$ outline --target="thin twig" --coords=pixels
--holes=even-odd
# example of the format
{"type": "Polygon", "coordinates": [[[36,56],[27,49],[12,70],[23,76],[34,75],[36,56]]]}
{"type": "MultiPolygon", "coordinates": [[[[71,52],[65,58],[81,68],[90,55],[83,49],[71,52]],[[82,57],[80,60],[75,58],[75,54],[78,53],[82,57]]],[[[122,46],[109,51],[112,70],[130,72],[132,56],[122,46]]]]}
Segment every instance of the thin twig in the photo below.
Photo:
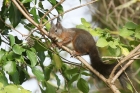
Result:
{"type": "MultiPolygon", "coordinates": [[[[124,72],[126,68],[132,64],[129,63],[131,63],[135,60],[131,60],[122,67],[124,68],[121,68],[113,78],[111,82],[114,83],[112,82],[116,82],[115,81],[121,74],[122,72],[123,74],[123,70],[124,72]]],[[[140,52],[138,52],[134,54],[129,56],[129,58],[133,57],[136,58],[140,56],[140,52]]],[[[126,59],[126,61],[127,61],[127,60],[126,59]]]]}
{"type": "Polygon", "coordinates": [[[19,31],[14,28],[6,23],[1,19],[1,16],[0,19],[7,27],[9,27],[17,32],[23,36],[27,36],[28,35],[23,34],[19,31]]]}
{"type": "Polygon", "coordinates": [[[65,12],[62,13],[57,15],[57,16],[54,17],[44,23],[43,25],[45,25],[49,22],[60,16],[65,14],[66,13],[71,11],[82,7],[93,3],[99,0],[93,0],[85,4],[75,7],[65,11],[65,12]]]}
{"type": "MultiPolygon", "coordinates": [[[[47,15],[55,8],[59,5],[63,3],[65,0],[62,0],[54,6],[48,11],[45,13],[41,19],[40,24],[42,24],[42,21],[45,17],[47,15]]],[[[43,24],[42,26],[44,26],[43,24]]]]}
{"type": "Polygon", "coordinates": [[[19,0],[17,0],[20,5],[29,17],[32,19],[32,18],[26,9],[23,5],[19,0]]]}
{"type": "Polygon", "coordinates": [[[134,53],[140,49],[140,44],[133,50],[124,58],[115,66],[109,77],[110,78],[112,78],[113,77],[115,72],[120,65],[130,58],[130,56],[134,54],[134,53]]]}

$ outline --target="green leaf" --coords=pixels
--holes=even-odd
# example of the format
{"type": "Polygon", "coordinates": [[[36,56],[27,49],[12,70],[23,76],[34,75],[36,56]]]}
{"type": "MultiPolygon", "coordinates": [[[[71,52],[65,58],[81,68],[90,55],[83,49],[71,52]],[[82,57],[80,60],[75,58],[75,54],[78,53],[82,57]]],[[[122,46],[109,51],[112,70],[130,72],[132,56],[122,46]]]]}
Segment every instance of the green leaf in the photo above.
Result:
{"type": "Polygon", "coordinates": [[[114,49],[118,47],[116,46],[119,45],[118,41],[116,40],[117,41],[112,42],[114,41],[111,41],[108,43],[110,47],[114,49]]]}
{"type": "MultiPolygon", "coordinates": [[[[41,12],[43,11],[38,11],[38,15],[40,18],[43,17],[44,13],[41,12]]],[[[44,19],[43,20],[42,18],[43,22],[45,22],[43,21],[47,19],[46,15],[44,19]]],[[[40,4],[42,4],[41,1],[40,4]]],[[[47,24],[49,24],[48,22],[47,24]]]]}
{"type": "Polygon", "coordinates": [[[127,84],[127,89],[128,89],[132,92],[130,93],[134,93],[132,86],[129,84],[127,84]]]}
{"type": "Polygon", "coordinates": [[[82,72],[81,74],[87,76],[91,76],[91,74],[86,72],[82,72]]]}
{"type": "MultiPolygon", "coordinates": [[[[46,47],[46,43],[41,42],[37,40],[33,39],[35,44],[34,43],[33,49],[34,47],[36,51],[45,51],[49,48],[46,47]]],[[[47,44],[49,43],[48,41],[47,44]]]]}
{"type": "Polygon", "coordinates": [[[23,5],[25,3],[27,3],[33,1],[31,0],[22,0],[23,5]]]}
{"type": "Polygon", "coordinates": [[[46,89],[45,93],[56,93],[56,88],[50,84],[51,83],[46,82],[47,89],[46,89]]]}
{"type": "Polygon", "coordinates": [[[125,25],[126,28],[131,29],[135,29],[137,26],[138,25],[132,22],[127,22],[125,25]]]}
{"type": "Polygon", "coordinates": [[[7,56],[7,59],[10,60],[16,59],[14,57],[16,54],[12,51],[11,50],[7,56]]]}
{"type": "Polygon", "coordinates": [[[89,87],[87,81],[83,80],[85,79],[80,78],[77,83],[77,85],[78,89],[82,91],[84,93],[88,93],[89,91],[89,87]]]}
{"type": "Polygon", "coordinates": [[[79,69],[78,68],[74,68],[72,69],[66,70],[66,73],[71,75],[79,72],[79,69]]]}
{"type": "Polygon", "coordinates": [[[32,47],[33,48],[30,48],[31,51],[35,53],[36,53],[36,49],[32,47]]]}
{"type": "Polygon", "coordinates": [[[38,56],[40,60],[39,60],[41,65],[43,65],[43,63],[46,57],[44,51],[40,51],[42,52],[38,52],[37,55],[38,56]]]}
{"type": "Polygon", "coordinates": [[[44,75],[42,71],[37,67],[32,67],[32,71],[35,76],[36,76],[37,80],[42,81],[44,80],[44,75]]]}
{"type": "Polygon", "coordinates": [[[84,30],[88,31],[88,28],[83,25],[77,25],[76,28],[84,29],[84,30]]]}
{"type": "Polygon", "coordinates": [[[21,13],[20,12],[15,5],[11,2],[11,5],[9,9],[9,17],[11,24],[12,22],[13,27],[16,27],[19,23],[21,20],[21,13]]]}
{"type": "Polygon", "coordinates": [[[20,93],[20,91],[16,85],[9,85],[4,88],[5,92],[6,93],[11,93],[11,91],[14,93],[20,93]]]}
{"type": "Polygon", "coordinates": [[[110,56],[119,56],[121,54],[121,50],[118,46],[116,49],[109,47],[107,49],[110,54],[110,56]]]}
{"type": "MultiPolygon", "coordinates": [[[[60,4],[55,8],[59,14],[63,12],[63,8],[61,4],[60,4]]],[[[47,0],[54,6],[58,3],[60,3],[55,0],[47,0]]]]}
{"type": "Polygon", "coordinates": [[[23,51],[24,52],[25,51],[22,47],[17,44],[16,43],[13,47],[14,54],[15,53],[21,55],[23,51]]]}
{"type": "Polygon", "coordinates": [[[5,55],[5,51],[4,50],[0,50],[0,62],[1,62],[4,55],[5,55]]]}
{"type": "Polygon", "coordinates": [[[43,9],[44,8],[42,3],[44,2],[40,2],[39,1],[38,6],[43,9]]]}
{"type": "Polygon", "coordinates": [[[14,85],[15,84],[10,84],[4,87],[3,87],[4,86],[0,83],[0,85],[1,87],[2,86],[1,88],[0,86],[0,91],[0,93],[12,93],[10,92],[15,93],[32,93],[29,91],[24,89],[20,86],[14,85]]]}
{"type": "Polygon", "coordinates": [[[50,75],[52,70],[53,70],[54,65],[50,64],[49,66],[45,67],[45,76],[47,78],[45,78],[47,82],[50,78],[50,75]]]}
{"type": "Polygon", "coordinates": [[[16,65],[15,62],[11,61],[7,61],[6,64],[3,65],[3,69],[9,73],[10,74],[11,74],[15,73],[16,69],[16,65]]]}
{"type": "Polygon", "coordinates": [[[97,32],[99,31],[94,30],[91,28],[89,28],[89,31],[91,35],[95,36],[99,36],[101,35],[97,32]]]}
{"type": "Polygon", "coordinates": [[[98,47],[104,47],[108,45],[108,43],[105,38],[99,38],[96,44],[98,47]]]}
{"type": "Polygon", "coordinates": [[[129,50],[128,49],[121,46],[120,46],[122,54],[124,54],[126,56],[129,54],[129,50]]]}
{"type": "Polygon", "coordinates": [[[78,79],[79,78],[79,74],[75,74],[72,78],[72,80],[71,78],[69,82],[68,83],[68,87],[70,87],[72,83],[78,79]]]}
{"type": "Polygon", "coordinates": [[[134,34],[135,33],[131,30],[129,30],[125,27],[124,26],[121,30],[120,28],[119,35],[125,38],[130,36],[134,34]]]}
{"type": "Polygon", "coordinates": [[[9,34],[10,41],[10,45],[13,46],[15,44],[15,40],[14,36],[9,34]]]}
{"type": "Polygon", "coordinates": [[[52,55],[52,56],[54,64],[56,68],[56,69],[60,69],[61,68],[63,63],[59,55],[55,54],[52,55]]]}
{"type": "Polygon", "coordinates": [[[33,7],[30,12],[32,13],[34,18],[35,22],[39,23],[38,18],[38,16],[36,12],[36,9],[37,8],[33,7]]]}
{"type": "Polygon", "coordinates": [[[13,73],[11,74],[10,75],[10,80],[14,82],[14,84],[20,84],[19,78],[19,74],[17,70],[13,73]]]}
{"type": "Polygon", "coordinates": [[[0,74],[0,81],[3,85],[4,86],[8,85],[8,81],[4,73],[2,71],[0,74]]]}
{"type": "Polygon", "coordinates": [[[89,22],[88,22],[83,18],[81,18],[81,20],[82,24],[86,27],[90,27],[91,26],[89,22]]]}
{"type": "MultiPolygon", "coordinates": [[[[59,14],[62,13],[63,13],[63,8],[61,4],[60,4],[56,7],[56,11],[57,10],[59,14]]],[[[58,3],[58,2],[57,1],[57,3],[58,3]]]]}
{"type": "Polygon", "coordinates": [[[57,80],[58,90],[60,85],[60,80],[56,74],[55,73],[56,82],[57,80]]]}
{"type": "Polygon", "coordinates": [[[23,89],[21,89],[21,93],[31,93],[31,91],[23,89]]]}
{"type": "Polygon", "coordinates": [[[52,27],[51,26],[48,22],[45,26],[48,31],[50,31],[48,30],[52,27]]]}
{"type": "MultiPolygon", "coordinates": [[[[0,82],[0,89],[4,88],[3,87],[3,83],[0,82]]],[[[1,93],[1,92],[0,91],[0,93],[1,93]]]]}
{"type": "Polygon", "coordinates": [[[56,0],[48,0],[51,4],[56,5],[56,0]]]}
{"type": "Polygon", "coordinates": [[[26,52],[27,56],[31,62],[31,66],[34,67],[36,65],[37,61],[37,57],[35,53],[31,51],[27,50],[26,52]]]}
{"type": "MultiPolygon", "coordinates": [[[[14,57],[17,62],[23,63],[24,62],[24,58],[23,57],[25,56],[20,55],[16,55],[18,56],[14,57]]],[[[15,55],[14,54],[14,56],[15,56],[15,55]]]]}
{"type": "Polygon", "coordinates": [[[12,93],[10,92],[15,93],[32,93],[29,91],[24,89],[20,86],[15,85],[13,84],[14,85],[11,84],[5,87],[4,87],[3,91],[4,89],[4,91],[0,93],[12,93]]]}
{"type": "Polygon", "coordinates": [[[20,44],[24,41],[23,40],[19,40],[17,36],[15,36],[15,42],[16,44],[20,44]]]}
{"type": "Polygon", "coordinates": [[[138,26],[135,31],[135,36],[136,38],[140,39],[140,26],[138,26]]]}

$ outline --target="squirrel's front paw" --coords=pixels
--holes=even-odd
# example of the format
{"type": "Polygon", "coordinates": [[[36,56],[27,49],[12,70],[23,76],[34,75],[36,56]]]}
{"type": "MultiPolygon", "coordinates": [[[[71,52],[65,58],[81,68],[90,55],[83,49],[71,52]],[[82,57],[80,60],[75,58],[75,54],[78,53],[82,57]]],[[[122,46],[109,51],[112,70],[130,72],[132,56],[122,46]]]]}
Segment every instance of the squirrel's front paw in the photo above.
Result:
{"type": "Polygon", "coordinates": [[[58,47],[62,47],[63,43],[59,42],[57,42],[58,47]]]}
{"type": "Polygon", "coordinates": [[[71,54],[71,58],[72,57],[80,56],[80,53],[79,53],[74,50],[73,50],[71,54]]]}

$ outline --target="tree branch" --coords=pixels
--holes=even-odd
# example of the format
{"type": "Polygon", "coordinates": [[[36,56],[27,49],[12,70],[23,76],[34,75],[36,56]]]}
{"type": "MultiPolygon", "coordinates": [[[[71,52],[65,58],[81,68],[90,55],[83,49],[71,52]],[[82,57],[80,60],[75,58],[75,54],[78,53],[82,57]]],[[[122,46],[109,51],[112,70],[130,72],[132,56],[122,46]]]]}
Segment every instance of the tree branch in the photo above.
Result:
{"type": "MultiPolygon", "coordinates": [[[[116,82],[115,81],[123,72],[124,71],[135,61],[133,60],[131,60],[125,64],[117,73],[113,78],[111,82],[112,83],[116,82]]],[[[138,52],[130,56],[131,59],[131,57],[136,58],[140,56],[140,52],[138,52]]]]}
{"type": "Polygon", "coordinates": [[[130,59],[130,58],[134,53],[140,49],[140,44],[133,50],[124,58],[115,66],[109,77],[109,78],[113,78],[115,72],[120,65],[126,61],[130,59]]]}

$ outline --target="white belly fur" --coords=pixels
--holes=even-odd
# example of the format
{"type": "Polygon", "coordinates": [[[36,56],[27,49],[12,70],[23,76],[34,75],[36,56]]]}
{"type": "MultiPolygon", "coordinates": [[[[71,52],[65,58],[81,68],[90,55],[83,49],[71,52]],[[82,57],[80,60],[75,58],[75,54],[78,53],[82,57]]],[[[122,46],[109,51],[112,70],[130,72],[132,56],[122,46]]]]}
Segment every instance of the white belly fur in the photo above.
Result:
{"type": "Polygon", "coordinates": [[[69,48],[72,50],[74,50],[74,47],[71,41],[70,43],[65,46],[69,48]]]}

